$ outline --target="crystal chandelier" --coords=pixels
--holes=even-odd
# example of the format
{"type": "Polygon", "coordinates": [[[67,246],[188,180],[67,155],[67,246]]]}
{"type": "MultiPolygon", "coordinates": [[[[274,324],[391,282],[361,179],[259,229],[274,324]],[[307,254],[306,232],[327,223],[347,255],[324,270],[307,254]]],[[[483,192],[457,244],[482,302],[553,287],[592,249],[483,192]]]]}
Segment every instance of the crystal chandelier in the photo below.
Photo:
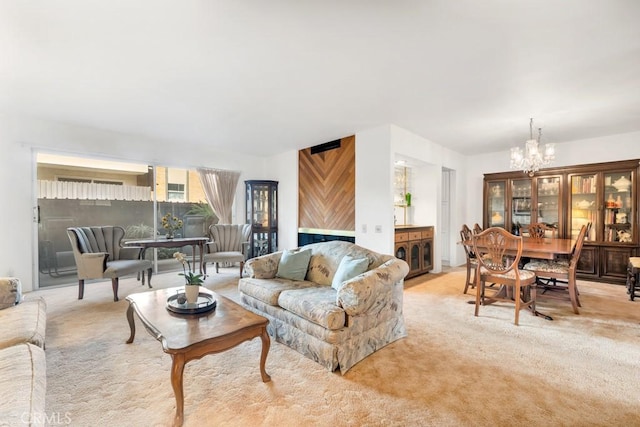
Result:
{"type": "Polygon", "coordinates": [[[544,144],[544,152],[541,152],[539,146],[541,135],[541,128],[538,129],[538,136],[537,140],[533,138],[533,117],[530,120],[530,139],[526,141],[524,153],[520,147],[511,148],[511,152],[510,165],[511,169],[521,169],[531,177],[543,166],[547,165],[555,158],[555,151],[554,144],[544,144]]]}

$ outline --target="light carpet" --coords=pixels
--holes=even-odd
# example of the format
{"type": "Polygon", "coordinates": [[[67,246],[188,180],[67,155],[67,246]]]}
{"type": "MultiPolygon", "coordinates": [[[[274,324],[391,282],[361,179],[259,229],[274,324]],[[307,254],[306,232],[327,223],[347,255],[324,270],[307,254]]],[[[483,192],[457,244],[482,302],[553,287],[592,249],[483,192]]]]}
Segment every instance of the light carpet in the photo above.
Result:
{"type": "MultiPolygon", "coordinates": [[[[493,426],[538,425],[587,426],[640,425],[640,301],[630,302],[623,286],[579,281],[582,314],[574,315],[568,302],[539,298],[539,310],[554,317],[552,322],[522,311],[519,326],[513,325],[514,307],[506,305],[481,306],[479,318],[473,315],[472,295],[463,295],[464,269],[457,268],[440,275],[429,274],[405,282],[404,310],[409,335],[360,362],[345,375],[329,371],[273,339],[265,368],[273,380],[263,384],[259,371],[260,339],[246,342],[226,352],[207,356],[186,365],[184,376],[185,426],[408,426],[493,426]]],[[[32,292],[45,298],[48,305],[47,344],[47,413],[63,415],[75,426],[170,426],[176,407],[170,380],[171,359],[138,322],[134,344],[125,344],[130,332],[125,314],[127,294],[150,291],[134,279],[121,280],[120,302],[112,302],[110,282],[87,284],[84,300],[77,300],[77,286],[32,292]]],[[[237,269],[233,268],[207,278],[206,287],[237,300],[237,269]]],[[[175,272],[153,277],[154,288],[180,285],[180,279],[175,272]]]]}

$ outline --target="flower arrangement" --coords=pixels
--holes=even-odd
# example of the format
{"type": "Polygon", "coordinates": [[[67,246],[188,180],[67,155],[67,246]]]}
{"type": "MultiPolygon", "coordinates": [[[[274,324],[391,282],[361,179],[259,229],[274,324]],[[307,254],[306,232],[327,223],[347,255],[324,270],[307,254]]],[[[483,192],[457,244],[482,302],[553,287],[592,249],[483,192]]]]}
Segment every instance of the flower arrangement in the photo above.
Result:
{"type": "Polygon", "coordinates": [[[166,234],[167,238],[172,238],[175,231],[183,227],[183,220],[177,217],[172,215],[171,213],[168,213],[163,216],[161,220],[163,228],[167,230],[166,234]]]}
{"type": "Polygon", "coordinates": [[[183,268],[183,273],[178,274],[185,277],[185,285],[195,285],[199,286],[204,282],[202,274],[194,274],[191,269],[191,266],[185,254],[180,252],[177,252],[172,256],[176,259],[182,264],[183,268]]]}

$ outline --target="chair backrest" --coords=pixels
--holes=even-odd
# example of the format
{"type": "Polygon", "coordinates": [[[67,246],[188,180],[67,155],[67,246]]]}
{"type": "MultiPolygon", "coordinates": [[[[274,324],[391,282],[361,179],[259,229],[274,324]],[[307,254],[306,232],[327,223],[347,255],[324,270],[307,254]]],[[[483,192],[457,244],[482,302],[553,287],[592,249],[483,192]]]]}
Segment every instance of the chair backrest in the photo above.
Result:
{"type": "Polygon", "coordinates": [[[540,240],[547,238],[556,238],[557,228],[551,226],[544,223],[539,222],[537,223],[532,223],[526,226],[520,228],[520,235],[524,236],[528,236],[535,239],[540,240]]]}
{"type": "Polygon", "coordinates": [[[521,236],[516,236],[502,228],[498,227],[490,227],[477,234],[473,234],[473,250],[478,261],[478,268],[484,267],[490,274],[503,274],[513,270],[518,274],[518,264],[522,255],[523,241],[521,236]]]}
{"type": "Polygon", "coordinates": [[[241,252],[243,243],[249,242],[251,228],[251,224],[214,224],[209,227],[209,234],[212,241],[216,242],[217,250],[226,252],[228,251],[241,252]]]}
{"type": "Polygon", "coordinates": [[[477,234],[484,230],[483,229],[478,223],[477,223],[474,224],[473,233],[477,234]]]}
{"type": "Polygon", "coordinates": [[[461,230],[460,229],[460,234],[461,240],[467,259],[475,258],[475,254],[472,248],[464,242],[472,242],[473,233],[471,229],[464,223],[461,230]]]}
{"type": "Polygon", "coordinates": [[[584,242],[588,231],[589,231],[591,222],[587,225],[583,225],[579,233],[575,243],[573,247],[569,265],[569,271],[575,273],[584,242]]]}
{"type": "Polygon", "coordinates": [[[116,260],[120,259],[121,240],[123,239],[125,232],[123,228],[118,226],[96,226],[92,227],[71,227],[67,229],[70,241],[75,253],[76,251],[81,254],[86,253],[104,252],[109,254],[109,260],[116,260]]]}
{"type": "Polygon", "coordinates": [[[533,223],[528,226],[528,233],[529,237],[534,239],[535,240],[542,240],[545,238],[546,234],[547,227],[544,224],[540,223],[533,223]]]}

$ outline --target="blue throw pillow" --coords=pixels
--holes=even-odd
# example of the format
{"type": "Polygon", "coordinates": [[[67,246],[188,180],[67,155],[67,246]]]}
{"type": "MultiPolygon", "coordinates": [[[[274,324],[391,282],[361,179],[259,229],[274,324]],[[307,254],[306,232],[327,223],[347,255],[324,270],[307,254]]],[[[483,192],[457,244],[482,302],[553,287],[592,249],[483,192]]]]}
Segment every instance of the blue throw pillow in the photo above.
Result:
{"type": "Polygon", "coordinates": [[[311,250],[309,249],[297,252],[286,250],[283,253],[278,266],[276,277],[299,281],[301,281],[305,279],[311,255],[311,250]]]}
{"type": "Polygon", "coordinates": [[[343,257],[333,278],[332,283],[332,288],[339,290],[343,282],[355,277],[367,271],[369,264],[369,260],[366,258],[361,258],[357,259],[348,255],[343,257]]]}

